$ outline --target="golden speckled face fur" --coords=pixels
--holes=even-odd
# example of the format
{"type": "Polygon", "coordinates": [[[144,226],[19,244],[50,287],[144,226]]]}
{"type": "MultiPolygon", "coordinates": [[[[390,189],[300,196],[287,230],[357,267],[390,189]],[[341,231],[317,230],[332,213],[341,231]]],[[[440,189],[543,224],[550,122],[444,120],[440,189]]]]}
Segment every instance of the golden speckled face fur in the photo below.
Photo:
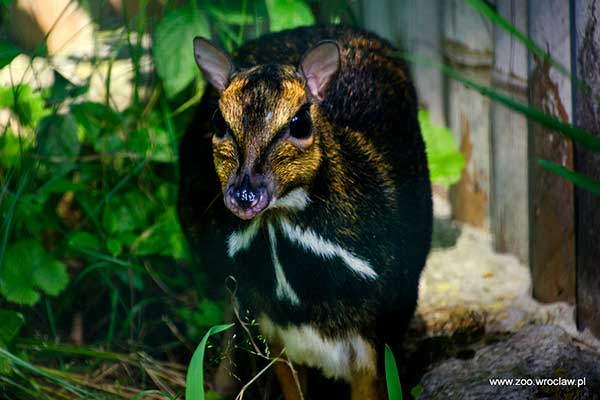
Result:
{"type": "Polygon", "coordinates": [[[321,165],[322,153],[320,144],[323,132],[331,130],[324,118],[320,118],[318,107],[331,80],[337,73],[340,63],[339,48],[334,42],[324,41],[304,54],[299,67],[277,64],[265,64],[235,72],[229,56],[204,39],[198,38],[194,40],[196,60],[205,77],[221,94],[215,116],[215,131],[213,135],[213,155],[216,172],[219,178],[226,206],[240,219],[251,219],[295,189],[305,189],[314,179],[321,165]]]}
{"type": "Polygon", "coordinates": [[[227,126],[227,132],[224,136],[213,135],[213,152],[215,167],[220,180],[223,193],[226,194],[230,186],[239,185],[247,174],[254,185],[263,185],[266,190],[270,205],[287,193],[312,181],[320,166],[321,152],[319,144],[319,123],[315,124],[318,110],[316,106],[310,104],[303,80],[292,66],[264,65],[237,73],[223,92],[219,101],[219,109],[227,126]],[[299,113],[307,113],[310,132],[309,136],[298,138],[293,136],[290,131],[290,122],[299,113]]]}

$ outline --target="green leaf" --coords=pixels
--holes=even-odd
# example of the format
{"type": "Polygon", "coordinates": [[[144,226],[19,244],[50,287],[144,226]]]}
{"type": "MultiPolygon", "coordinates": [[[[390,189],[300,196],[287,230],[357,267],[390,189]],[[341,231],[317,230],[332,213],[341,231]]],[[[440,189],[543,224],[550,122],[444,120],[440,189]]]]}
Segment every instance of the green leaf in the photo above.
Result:
{"type": "Polygon", "coordinates": [[[9,42],[3,41],[0,44],[0,69],[3,68],[11,62],[15,57],[21,53],[21,52],[16,46],[9,42]]]}
{"type": "Polygon", "coordinates": [[[539,165],[564,178],[570,181],[575,184],[575,185],[592,193],[600,196],[600,181],[595,180],[585,175],[578,173],[560,165],[550,162],[546,160],[541,159],[537,161],[539,165]]]}
{"type": "Polygon", "coordinates": [[[419,385],[417,385],[411,389],[411,396],[412,396],[414,400],[419,400],[424,390],[423,386],[419,385]]]}
{"type": "Polygon", "coordinates": [[[106,205],[102,220],[103,226],[109,234],[114,235],[126,232],[129,232],[146,227],[148,224],[148,217],[153,208],[153,204],[147,196],[138,190],[131,190],[122,195],[114,198],[106,205]]]}
{"type": "Polygon", "coordinates": [[[39,120],[50,112],[45,106],[45,102],[40,91],[36,91],[30,86],[26,84],[21,84],[16,86],[0,87],[0,107],[6,107],[11,109],[15,114],[22,125],[32,128],[38,124],[39,120]]]}
{"type": "Polygon", "coordinates": [[[205,398],[203,379],[204,375],[203,365],[205,349],[209,338],[211,336],[232,328],[235,324],[225,324],[221,325],[213,326],[205,335],[199,344],[193,355],[188,368],[186,379],[186,394],[185,396],[186,400],[204,400],[205,398]]]}
{"type": "Polygon", "coordinates": [[[5,347],[9,345],[19,332],[25,321],[23,315],[15,311],[11,310],[4,309],[0,309],[0,321],[3,323],[0,323],[0,346],[5,347]]]}
{"type": "Polygon", "coordinates": [[[224,321],[224,308],[222,303],[217,302],[204,298],[198,305],[196,309],[192,309],[188,307],[183,307],[178,309],[178,314],[188,328],[188,336],[195,338],[199,338],[200,334],[205,332],[209,327],[220,324],[224,321]]]}
{"type": "Polygon", "coordinates": [[[106,242],[106,246],[108,250],[113,257],[120,255],[122,251],[123,243],[115,238],[110,237],[106,242]]]}
{"type": "Polygon", "coordinates": [[[82,102],[71,106],[70,110],[75,119],[83,128],[88,139],[92,142],[96,140],[103,130],[112,131],[123,121],[120,115],[112,109],[104,104],[91,102],[82,102]]]}
{"type": "Polygon", "coordinates": [[[41,120],[37,134],[38,142],[38,154],[58,173],[65,172],[71,169],[74,165],[80,150],[80,144],[78,136],[78,127],[73,117],[69,114],[63,115],[58,114],[49,116],[41,120]]]}
{"type": "Polygon", "coordinates": [[[4,134],[0,135],[0,165],[6,168],[14,167],[21,161],[27,150],[31,148],[33,143],[32,135],[21,135],[20,137],[14,134],[12,130],[9,127],[4,134]]]}
{"type": "Polygon", "coordinates": [[[47,253],[38,242],[32,239],[24,239],[8,246],[0,273],[0,291],[9,301],[20,304],[33,305],[39,300],[40,296],[37,288],[50,295],[57,295],[65,288],[69,280],[65,265],[54,259],[47,253]]]}
{"type": "Polygon", "coordinates": [[[431,122],[428,111],[420,110],[418,116],[422,134],[426,145],[426,150],[431,180],[436,183],[448,186],[455,183],[459,180],[465,164],[464,158],[458,149],[458,145],[452,131],[442,126],[435,125],[431,122]]]}
{"type": "Polygon", "coordinates": [[[144,231],[131,247],[132,252],[137,255],[152,255],[150,254],[170,256],[176,259],[185,259],[187,256],[184,237],[179,224],[175,209],[171,206],[163,215],[159,217],[158,222],[144,231]]]}
{"type": "Polygon", "coordinates": [[[168,132],[156,126],[152,126],[149,128],[144,128],[131,132],[128,138],[128,147],[132,152],[140,155],[140,156],[156,162],[175,162],[168,132]]]}
{"type": "Polygon", "coordinates": [[[386,382],[388,394],[388,400],[402,400],[402,391],[397,367],[394,356],[392,351],[387,344],[385,347],[385,368],[386,382]]]}
{"type": "Polygon", "coordinates": [[[88,250],[99,251],[101,248],[100,241],[97,236],[87,232],[79,231],[81,232],[75,232],[70,238],[68,243],[70,247],[79,250],[88,250]]]}
{"type": "Polygon", "coordinates": [[[300,26],[311,25],[315,23],[314,17],[309,7],[304,1],[298,0],[266,0],[266,5],[269,16],[271,33],[300,26]]]}
{"type": "Polygon", "coordinates": [[[193,38],[197,36],[210,37],[209,23],[206,15],[190,5],[174,10],[166,14],[156,27],[154,37],[153,56],[157,73],[162,80],[167,97],[172,98],[178,94],[190,84],[198,74],[198,69],[194,61],[193,48],[193,38]]]}
{"type": "Polygon", "coordinates": [[[83,95],[89,90],[89,83],[85,85],[81,86],[74,84],[57,71],[54,71],[54,82],[50,90],[49,96],[47,100],[51,104],[59,105],[69,98],[73,99],[83,95]]]}

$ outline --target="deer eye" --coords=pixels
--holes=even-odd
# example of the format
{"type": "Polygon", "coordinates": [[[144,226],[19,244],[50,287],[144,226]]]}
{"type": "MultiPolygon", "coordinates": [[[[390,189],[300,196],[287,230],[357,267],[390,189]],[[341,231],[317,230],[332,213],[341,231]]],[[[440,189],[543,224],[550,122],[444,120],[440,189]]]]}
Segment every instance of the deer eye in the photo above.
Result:
{"type": "Polygon", "coordinates": [[[227,133],[229,129],[228,126],[219,109],[217,109],[213,115],[214,136],[218,138],[223,138],[227,133]]]}
{"type": "Polygon", "coordinates": [[[291,137],[298,139],[305,139],[309,138],[312,132],[312,125],[308,106],[303,106],[291,119],[289,123],[289,133],[291,137]]]}

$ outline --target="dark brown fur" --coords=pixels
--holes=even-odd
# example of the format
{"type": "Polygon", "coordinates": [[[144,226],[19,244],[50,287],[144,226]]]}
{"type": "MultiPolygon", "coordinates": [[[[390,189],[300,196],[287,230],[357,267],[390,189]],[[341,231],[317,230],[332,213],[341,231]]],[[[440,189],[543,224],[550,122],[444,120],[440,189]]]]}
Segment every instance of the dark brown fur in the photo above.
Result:
{"type": "Polygon", "coordinates": [[[241,46],[232,56],[236,71],[221,97],[213,90],[208,90],[181,145],[181,183],[179,201],[180,218],[193,252],[219,287],[229,274],[237,279],[239,301],[257,315],[264,314],[281,326],[307,324],[317,328],[324,337],[336,338],[348,332],[357,332],[374,346],[377,352],[380,375],[384,343],[390,344],[398,356],[399,341],[415,309],[419,276],[430,247],[432,211],[431,192],[425,153],[417,118],[417,98],[406,67],[389,44],[371,33],[335,26],[298,28],[266,36],[241,46]],[[226,185],[245,163],[271,175],[282,197],[294,188],[303,187],[309,194],[312,203],[303,211],[267,209],[260,218],[276,221],[282,214],[296,226],[308,228],[366,260],[374,267],[379,276],[374,281],[357,278],[335,258],[327,260],[301,251],[295,246],[281,240],[279,251],[288,278],[302,300],[301,305],[291,305],[273,298],[273,273],[266,234],[259,234],[253,247],[231,260],[226,255],[226,244],[229,233],[248,225],[227,211],[220,198],[226,185]],[[304,53],[323,39],[333,40],[339,45],[341,67],[321,103],[312,102],[309,108],[315,131],[312,143],[300,147],[277,136],[301,105],[308,101],[304,82],[296,69],[304,53]],[[232,139],[211,141],[210,118],[218,105],[232,131],[232,139]],[[272,120],[265,122],[267,112],[273,112],[272,120]]]}

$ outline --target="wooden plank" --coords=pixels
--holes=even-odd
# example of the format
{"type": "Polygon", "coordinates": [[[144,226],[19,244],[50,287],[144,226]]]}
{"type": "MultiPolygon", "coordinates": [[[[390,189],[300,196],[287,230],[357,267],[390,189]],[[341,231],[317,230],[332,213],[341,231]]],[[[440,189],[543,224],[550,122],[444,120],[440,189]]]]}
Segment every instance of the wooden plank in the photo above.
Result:
{"type": "MultiPolygon", "coordinates": [[[[442,35],[442,29],[441,0],[406,0],[401,2],[393,2],[392,7],[389,11],[393,17],[393,25],[396,29],[396,35],[404,50],[416,55],[420,58],[438,63],[442,61],[441,41],[442,35]]],[[[433,122],[440,125],[445,125],[443,88],[444,82],[442,73],[438,68],[415,65],[410,65],[419,100],[420,107],[428,110],[433,122]]]]}
{"type": "MultiPolygon", "coordinates": [[[[363,2],[363,23],[365,28],[375,32],[387,39],[404,51],[419,55],[419,57],[435,61],[441,61],[441,0],[406,0],[401,2],[389,0],[374,2],[363,2]],[[425,25],[429,29],[422,29],[425,25]]],[[[444,114],[443,81],[441,70],[434,68],[422,68],[409,64],[418,95],[420,106],[428,110],[434,123],[445,124],[444,114]]]]}
{"type": "MultiPolygon", "coordinates": [[[[454,80],[448,79],[446,83],[446,120],[456,136],[466,160],[466,166],[459,182],[450,189],[450,199],[453,217],[458,220],[478,227],[489,228],[490,166],[490,147],[489,116],[490,103],[487,98],[465,87],[454,80]]],[[[490,85],[493,48],[492,29],[490,22],[468,6],[464,1],[443,1],[443,50],[446,61],[466,77],[478,83],[486,86],[490,85]]]]}
{"type": "MultiPolygon", "coordinates": [[[[577,300],[577,322],[579,329],[589,328],[596,336],[600,336],[600,197],[576,188],[575,193],[577,211],[576,232],[577,300]]],[[[574,10],[575,57],[574,68],[577,78],[588,83],[593,93],[600,94],[600,75],[598,71],[600,64],[600,0],[576,0],[574,10]]],[[[575,124],[600,136],[600,102],[587,91],[576,88],[575,93],[575,105],[574,116],[575,124]]],[[[600,181],[600,155],[588,151],[580,146],[575,147],[575,164],[576,170],[600,181]]]]}
{"type": "MultiPolygon", "coordinates": [[[[490,209],[490,221],[495,251],[514,253],[523,263],[528,263],[529,244],[528,153],[528,122],[526,117],[492,101],[491,106],[491,167],[492,171],[490,209]]],[[[494,67],[492,73],[492,87],[521,102],[527,103],[527,48],[504,30],[494,25],[494,67]]],[[[496,3],[497,11],[521,31],[527,32],[527,3],[522,1],[498,0],[496,3]]]]}
{"type": "MultiPolygon", "coordinates": [[[[575,288],[574,195],[572,185],[564,180],[538,166],[536,162],[540,158],[552,161],[567,167],[573,167],[573,147],[571,142],[532,122],[530,128],[529,156],[530,162],[529,174],[530,190],[530,260],[533,284],[533,294],[538,300],[547,302],[558,301],[574,302],[575,288]]],[[[533,41],[548,49],[552,57],[566,66],[570,66],[570,17],[569,2],[562,0],[530,0],[528,14],[529,35],[533,41]]],[[[567,122],[572,122],[571,82],[569,78],[558,73],[537,57],[530,55],[529,63],[530,79],[530,101],[532,105],[567,122]]]]}

